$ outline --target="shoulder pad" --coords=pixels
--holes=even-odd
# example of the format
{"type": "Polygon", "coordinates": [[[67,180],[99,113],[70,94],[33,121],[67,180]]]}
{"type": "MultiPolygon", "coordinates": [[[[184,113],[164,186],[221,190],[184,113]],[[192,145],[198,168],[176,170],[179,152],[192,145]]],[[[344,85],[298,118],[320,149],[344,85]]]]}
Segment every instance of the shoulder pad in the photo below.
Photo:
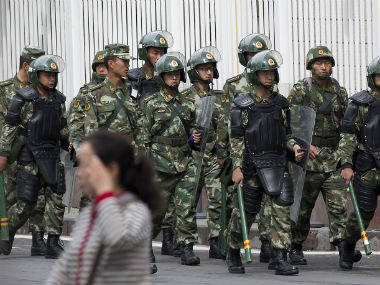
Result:
{"type": "Polygon", "coordinates": [[[374,99],[368,91],[364,90],[353,95],[348,99],[350,99],[354,102],[360,104],[368,104],[375,100],[374,99]]]}
{"type": "Polygon", "coordinates": [[[158,93],[153,93],[155,94],[152,94],[143,99],[144,103],[146,103],[153,99],[154,98],[158,96],[156,94],[158,93]]]}
{"type": "Polygon", "coordinates": [[[100,83],[95,85],[91,87],[90,86],[88,90],[91,92],[102,87],[103,85],[103,83],[100,83]]]}
{"type": "Polygon", "coordinates": [[[66,96],[62,93],[60,91],[56,90],[55,93],[57,100],[61,102],[62,103],[64,103],[66,100],[66,96]]]}
{"type": "Polygon", "coordinates": [[[254,105],[255,103],[254,99],[251,97],[250,93],[244,93],[234,98],[233,102],[234,102],[236,106],[243,109],[248,107],[254,105]]]}
{"type": "Polygon", "coordinates": [[[278,93],[274,93],[276,94],[274,99],[275,103],[282,107],[282,108],[286,108],[290,106],[290,103],[288,99],[282,95],[278,93]]]}
{"type": "Polygon", "coordinates": [[[190,94],[191,94],[191,92],[190,88],[189,88],[182,90],[180,93],[181,95],[186,96],[190,94]]]}
{"type": "Polygon", "coordinates": [[[0,82],[0,87],[8,86],[9,85],[13,84],[13,81],[11,80],[5,80],[7,81],[0,82]]]}
{"type": "Polygon", "coordinates": [[[225,92],[222,90],[213,90],[213,93],[217,95],[222,94],[225,92]]]}
{"type": "Polygon", "coordinates": [[[241,78],[243,74],[239,74],[239,75],[233,77],[226,80],[227,83],[231,83],[241,79],[241,78]]]}
{"type": "Polygon", "coordinates": [[[298,91],[302,90],[303,86],[302,84],[298,82],[299,83],[294,84],[293,87],[294,89],[298,91]]]}
{"type": "Polygon", "coordinates": [[[17,90],[16,93],[20,97],[24,100],[29,101],[33,100],[34,99],[39,97],[39,95],[36,91],[32,86],[28,86],[17,90]]]}
{"type": "Polygon", "coordinates": [[[130,79],[132,81],[136,81],[140,79],[144,79],[145,77],[145,75],[143,71],[139,68],[135,68],[128,71],[128,79],[130,79]]]}

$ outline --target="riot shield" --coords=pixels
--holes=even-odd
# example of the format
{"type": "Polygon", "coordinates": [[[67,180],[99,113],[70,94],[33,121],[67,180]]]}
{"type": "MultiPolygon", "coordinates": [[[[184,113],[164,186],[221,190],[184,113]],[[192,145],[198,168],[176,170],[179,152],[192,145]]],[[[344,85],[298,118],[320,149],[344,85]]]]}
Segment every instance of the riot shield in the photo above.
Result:
{"type": "Polygon", "coordinates": [[[313,109],[305,106],[293,105],[290,109],[291,118],[290,119],[292,134],[295,139],[302,149],[306,152],[303,161],[297,162],[290,160],[288,166],[290,175],[292,179],[294,187],[294,201],[290,209],[290,217],[296,224],[298,220],[299,211],[304,183],[306,171],[306,164],[308,157],[310,149],[314,127],[316,114],[313,109]]]}
{"type": "MultiPolygon", "coordinates": [[[[194,193],[196,193],[199,185],[200,178],[203,162],[203,157],[205,152],[206,144],[208,140],[209,129],[210,127],[213,111],[214,110],[215,96],[207,96],[201,98],[195,102],[196,114],[196,124],[198,128],[198,131],[202,133],[202,138],[199,146],[199,150],[195,158],[196,173],[195,180],[195,184],[194,193]]],[[[199,201],[194,201],[193,205],[194,204],[199,201]]],[[[194,195],[195,198],[197,195],[194,195]]]]}

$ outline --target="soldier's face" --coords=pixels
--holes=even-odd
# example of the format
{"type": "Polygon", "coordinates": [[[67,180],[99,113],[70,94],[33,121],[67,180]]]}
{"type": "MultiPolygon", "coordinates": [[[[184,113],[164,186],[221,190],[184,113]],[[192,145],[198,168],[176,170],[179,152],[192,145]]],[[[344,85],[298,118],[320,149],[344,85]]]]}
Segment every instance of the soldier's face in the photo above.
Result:
{"type": "Polygon", "coordinates": [[[164,48],[152,47],[148,47],[147,52],[148,57],[150,62],[151,62],[154,67],[156,63],[160,58],[162,56],[163,56],[165,52],[164,48]]]}
{"type": "Polygon", "coordinates": [[[257,53],[254,52],[248,52],[244,53],[245,58],[247,62],[257,53]]]}
{"type": "Polygon", "coordinates": [[[332,68],[332,64],[330,60],[326,59],[321,59],[315,61],[312,66],[313,72],[314,73],[318,75],[326,76],[330,76],[331,74],[332,68]]]}
{"type": "Polygon", "coordinates": [[[43,85],[48,87],[49,88],[53,88],[55,87],[56,79],[56,73],[52,72],[40,71],[38,74],[38,78],[40,83],[43,85]]]}
{"type": "Polygon", "coordinates": [[[126,77],[128,73],[129,69],[129,60],[125,60],[118,58],[114,59],[116,60],[110,60],[109,62],[109,66],[111,69],[113,73],[117,74],[122,77],[126,77]]]}
{"type": "Polygon", "coordinates": [[[380,88],[380,74],[375,74],[374,76],[373,74],[373,79],[375,86],[378,86],[376,87],[380,88]]]}
{"type": "Polygon", "coordinates": [[[212,63],[205,63],[207,64],[202,64],[196,67],[197,70],[202,80],[209,81],[213,79],[214,73],[214,68],[212,63]]]}
{"type": "Polygon", "coordinates": [[[105,77],[108,73],[108,71],[105,65],[106,64],[98,64],[96,67],[96,72],[98,76],[105,77]]]}
{"type": "Polygon", "coordinates": [[[174,86],[179,85],[180,81],[180,71],[178,70],[170,72],[168,72],[163,74],[163,79],[166,85],[170,86],[174,86]]]}
{"type": "Polygon", "coordinates": [[[271,86],[275,84],[275,71],[273,70],[261,70],[263,71],[258,71],[257,74],[258,79],[260,82],[262,84],[266,86],[271,86]]]}

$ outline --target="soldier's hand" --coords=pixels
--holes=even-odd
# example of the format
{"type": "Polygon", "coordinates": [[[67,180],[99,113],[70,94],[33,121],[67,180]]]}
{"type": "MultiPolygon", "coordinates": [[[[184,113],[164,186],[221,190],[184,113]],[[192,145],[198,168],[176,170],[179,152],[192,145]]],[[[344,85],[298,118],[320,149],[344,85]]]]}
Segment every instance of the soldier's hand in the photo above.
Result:
{"type": "Polygon", "coordinates": [[[7,163],[7,159],[9,159],[5,156],[0,156],[0,172],[4,171],[5,167],[6,169],[7,163]]]}
{"type": "Polygon", "coordinates": [[[313,145],[310,146],[309,158],[312,160],[313,160],[318,157],[318,152],[317,148],[313,145]]]}
{"type": "Polygon", "coordinates": [[[219,168],[220,170],[223,166],[226,159],[227,158],[217,158],[217,162],[219,166],[219,168]]]}
{"type": "Polygon", "coordinates": [[[354,175],[354,173],[352,169],[350,168],[344,168],[346,169],[342,169],[341,173],[341,177],[345,180],[346,186],[347,187],[350,181],[354,175]]]}
{"type": "Polygon", "coordinates": [[[197,132],[195,129],[192,134],[194,139],[194,143],[198,144],[199,143],[201,142],[202,134],[203,133],[197,132]]]}
{"type": "Polygon", "coordinates": [[[304,158],[305,154],[305,152],[303,151],[298,151],[302,149],[301,148],[298,144],[296,144],[293,146],[293,150],[295,154],[295,159],[298,163],[299,162],[304,158]]]}
{"type": "Polygon", "coordinates": [[[232,180],[234,183],[234,187],[235,189],[240,182],[240,186],[243,186],[243,180],[244,178],[242,172],[240,168],[235,168],[237,169],[234,169],[232,176],[232,180]]]}

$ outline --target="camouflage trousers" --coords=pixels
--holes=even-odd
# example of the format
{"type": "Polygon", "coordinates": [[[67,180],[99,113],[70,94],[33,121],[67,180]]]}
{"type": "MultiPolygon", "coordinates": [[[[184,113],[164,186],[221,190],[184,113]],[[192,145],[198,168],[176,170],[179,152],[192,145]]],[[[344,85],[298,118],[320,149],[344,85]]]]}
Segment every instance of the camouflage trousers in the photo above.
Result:
{"type": "Polygon", "coordinates": [[[322,192],[326,207],[330,223],[329,230],[330,243],[336,244],[343,239],[347,216],[346,206],[347,198],[347,191],[345,187],[345,183],[343,179],[340,175],[341,169],[334,172],[326,173],[313,172],[309,171],[306,174],[299,212],[298,220],[297,224],[292,223],[292,243],[301,244],[305,241],[309,233],[310,227],[310,217],[316,201],[320,192],[322,192]]]}
{"type": "Polygon", "coordinates": [[[260,240],[269,240],[270,233],[271,217],[271,200],[269,196],[265,196],[262,202],[261,207],[259,214],[258,229],[260,236],[260,240]]]}
{"type": "MultiPolygon", "coordinates": [[[[245,183],[252,187],[259,188],[259,191],[263,191],[263,196],[264,204],[270,207],[270,225],[269,238],[272,248],[277,249],[284,249],[289,250],[291,242],[291,229],[290,210],[290,206],[281,206],[275,203],[275,198],[269,196],[265,194],[258,177],[255,173],[252,178],[246,180],[245,183]]],[[[228,245],[232,248],[237,249],[243,247],[243,241],[241,221],[239,208],[236,204],[232,212],[232,215],[226,231],[226,237],[228,245]]],[[[246,223],[247,229],[250,229],[256,218],[256,214],[251,214],[246,212],[246,223]]]]}
{"type": "Polygon", "coordinates": [[[182,173],[173,174],[161,172],[157,172],[156,176],[156,180],[161,187],[164,200],[167,203],[162,212],[153,219],[153,240],[160,233],[162,225],[171,198],[174,202],[176,222],[177,242],[184,244],[194,243],[197,242],[198,237],[196,224],[194,224],[194,220],[196,217],[196,213],[192,205],[195,198],[195,193],[194,189],[195,185],[195,167],[193,163],[189,163],[186,171],[182,173]]]}
{"type": "MultiPolygon", "coordinates": [[[[356,243],[361,237],[360,229],[357,218],[355,212],[352,212],[347,221],[344,237],[345,240],[352,244],[356,243]]],[[[359,178],[361,182],[369,186],[372,186],[378,197],[380,194],[380,170],[376,170],[372,169],[360,175],[356,173],[356,178],[359,178]]],[[[374,215],[375,211],[363,211],[361,208],[360,211],[364,227],[367,228],[374,215]]],[[[356,187],[354,192],[358,193],[358,189],[356,187]]],[[[355,187],[355,182],[354,185],[355,187]]]]}
{"type": "MultiPolygon", "coordinates": [[[[15,162],[10,165],[9,164],[4,172],[4,185],[5,189],[7,212],[14,205],[17,203],[16,190],[16,181],[17,163],[15,162]]],[[[44,232],[45,229],[43,219],[45,208],[45,198],[41,190],[38,196],[37,202],[32,215],[29,219],[29,232],[37,232],[39,231],[44,232]]]]}
{"type": "MultiPolygon", "coordinates": [[[[196,207],[200,197],[203,187],[205,187],[208,202],[207,209],[208,239],[219,237],[220,230],[221,206],[221,184],[219,178],[217,177],[220,171],[220,170],[215,157],[215,160],[211,161],[208,165],[205,165],[202,169],[194,205],[195,209],[193,210],[196,211],[196,207]]],[[[169,228],[171,227],[175,229],[175,206],[173,201],[170,201],[167,213],[166,213],[162,228],[169,228]]],[[[196,219],[194,219],[194,223],[196,223],[196,219]]]]}

